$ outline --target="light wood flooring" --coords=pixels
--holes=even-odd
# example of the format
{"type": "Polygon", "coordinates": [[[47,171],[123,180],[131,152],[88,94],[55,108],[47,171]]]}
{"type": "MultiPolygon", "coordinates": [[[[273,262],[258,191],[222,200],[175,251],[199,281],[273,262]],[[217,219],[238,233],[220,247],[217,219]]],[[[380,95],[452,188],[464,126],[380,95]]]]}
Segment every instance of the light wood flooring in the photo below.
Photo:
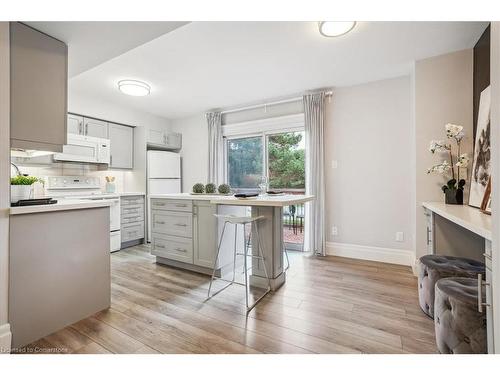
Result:
{"type": "Polygon", "coordinates": [[[60,353],[310,353],[436,353],[433,322],[419,309],[416,280],[409,267],[335,257],[318,258],[297,253],[291,255],[291,267],[288,272],[286,284],[276,292],[265,297],[249,315],[245,317],[244,290],[242,286],[232,286],[205,303],[209,277],[156,264],[147,246],[141,245],[112,254],[112,299],[111,308],[96,314],[29,345],[25,349],[33,352],[60,353]]]}

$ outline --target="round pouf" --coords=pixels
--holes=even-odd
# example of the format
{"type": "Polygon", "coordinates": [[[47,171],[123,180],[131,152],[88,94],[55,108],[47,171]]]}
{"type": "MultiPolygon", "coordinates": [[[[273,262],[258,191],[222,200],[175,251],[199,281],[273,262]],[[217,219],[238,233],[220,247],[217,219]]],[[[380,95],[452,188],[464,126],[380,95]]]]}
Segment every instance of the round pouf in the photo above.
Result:
{"type": "MultiPolygon", "coordinates": [[[[445,354],[474,354],[487,353],[487,344],[486,317],[485,313],[478,312],[478,302],[477,297],[478,291],[477,280],[469,278],[454,277],[439,280],[436,284],[435,289],[435,306],[434,315],[436,342],[439,352],[445,354]]],[[[484,287],[483,289],[483,301],[484,299],[484,287]]]]}
{"type": "Polygon", "coordinates": [[[426,255],[419,259],[418,289],[419,295],[419,303],[422,310],[432,318],[434,315],[434,295],[435,285],[438,280],[448,277],[464,277],[477,278],[477,274],[481,273],[485,276],[485,267],[484,263],[470,259],[458,257],[435,255],[426,255]]]}

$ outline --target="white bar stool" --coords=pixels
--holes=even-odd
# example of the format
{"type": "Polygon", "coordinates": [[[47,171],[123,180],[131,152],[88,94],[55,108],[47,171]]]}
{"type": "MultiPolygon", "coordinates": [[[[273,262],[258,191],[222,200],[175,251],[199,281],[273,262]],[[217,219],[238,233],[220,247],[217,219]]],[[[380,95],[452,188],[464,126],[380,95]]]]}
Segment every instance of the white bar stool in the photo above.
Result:
{"type": "MultiPolygon", "coordinates": [[[[271,291],[271,284],[264,257],[259,233],[258,230],[257,221],[264,219],[264,216],[251,217],[245,216],[223,215],[215,214],[216,217],[223,220],[224,224],[218,246],[211,279],[207,296],[207,300],[218,294],[233,284],[245,286],[245,292],[247,315],[257,304],[257,303],[271,291]],[[216,292],[210,295],[213,280],[216,279],[215,273],[220,253],[220,250],[227,224],[233,224],[235,227],[234,254],[233,259],[233,275],[232,280],[227,280],[221,277],[219,279],[229,283],[216,292]],[[268,286],[265,292],[249,307],[249,294],[247,257],[249,257],[262,260],[265,276],[268,282],[268,286]],[[250,241],[246,242],[246,224],[250,224],[254,227],[257,240],[258,255],[248,254],[248,250],[250,246],[250,241]],[[245,282],[242,283],[235,281],[236,266],[236,255],[240,255],[244,257],[244,275],[245,282]],[[243,237],[244,253],[237,253],[237,241],[238,225],[242,225],[243,229],[243,237]]],[[[254,241],[252,241],[252,248],[254,245],[254,241]]]]}

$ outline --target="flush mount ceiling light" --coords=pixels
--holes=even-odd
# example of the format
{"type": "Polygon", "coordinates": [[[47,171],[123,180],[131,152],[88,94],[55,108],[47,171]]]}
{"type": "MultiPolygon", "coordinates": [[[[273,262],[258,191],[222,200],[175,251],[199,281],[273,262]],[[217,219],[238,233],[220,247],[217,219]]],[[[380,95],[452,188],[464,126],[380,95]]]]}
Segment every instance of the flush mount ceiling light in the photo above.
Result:
{"type": "Polygon", "coordinates": [[[118,87],[121,92],[128,95],[135,96],[146,96],[150,94],[151,87],[144,82],[135,80],[122,80],[118,82],[118,87]]]}
{"type": "Polygon", "coordinates": [[[337,37],[343,35],[347,33],[353,29],[356,23],[355,21],[323,21],[318,23],[319,31],[323,36],[328,37],[337,37]]]}

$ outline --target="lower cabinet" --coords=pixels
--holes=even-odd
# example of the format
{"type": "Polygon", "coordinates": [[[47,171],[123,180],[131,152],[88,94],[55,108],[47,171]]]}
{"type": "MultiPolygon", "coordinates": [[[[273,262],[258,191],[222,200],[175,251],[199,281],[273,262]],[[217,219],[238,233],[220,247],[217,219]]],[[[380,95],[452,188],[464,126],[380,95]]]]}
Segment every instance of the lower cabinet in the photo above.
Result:
{"type": "Polygon", "coordinates": [[[151,241],[151,254],[166,259],[184,263],[188,265],[200,267],[200,270],[213,268],[216,253],[217,231],[216,206],[206,201],[187,201],[182,205],[167,199],[151,199],[151,226],[152,230],[151,241]],[[190,208],[190,211],[186,211],[186,207],[190,208]]]}
{"type": "Polygon", "coordinates": [[[145,197],[142,195],[127,195],[121,197],[120,207],[121,205],[121,249],[136,245],[144,242],[145,234],[145,197]]]}

